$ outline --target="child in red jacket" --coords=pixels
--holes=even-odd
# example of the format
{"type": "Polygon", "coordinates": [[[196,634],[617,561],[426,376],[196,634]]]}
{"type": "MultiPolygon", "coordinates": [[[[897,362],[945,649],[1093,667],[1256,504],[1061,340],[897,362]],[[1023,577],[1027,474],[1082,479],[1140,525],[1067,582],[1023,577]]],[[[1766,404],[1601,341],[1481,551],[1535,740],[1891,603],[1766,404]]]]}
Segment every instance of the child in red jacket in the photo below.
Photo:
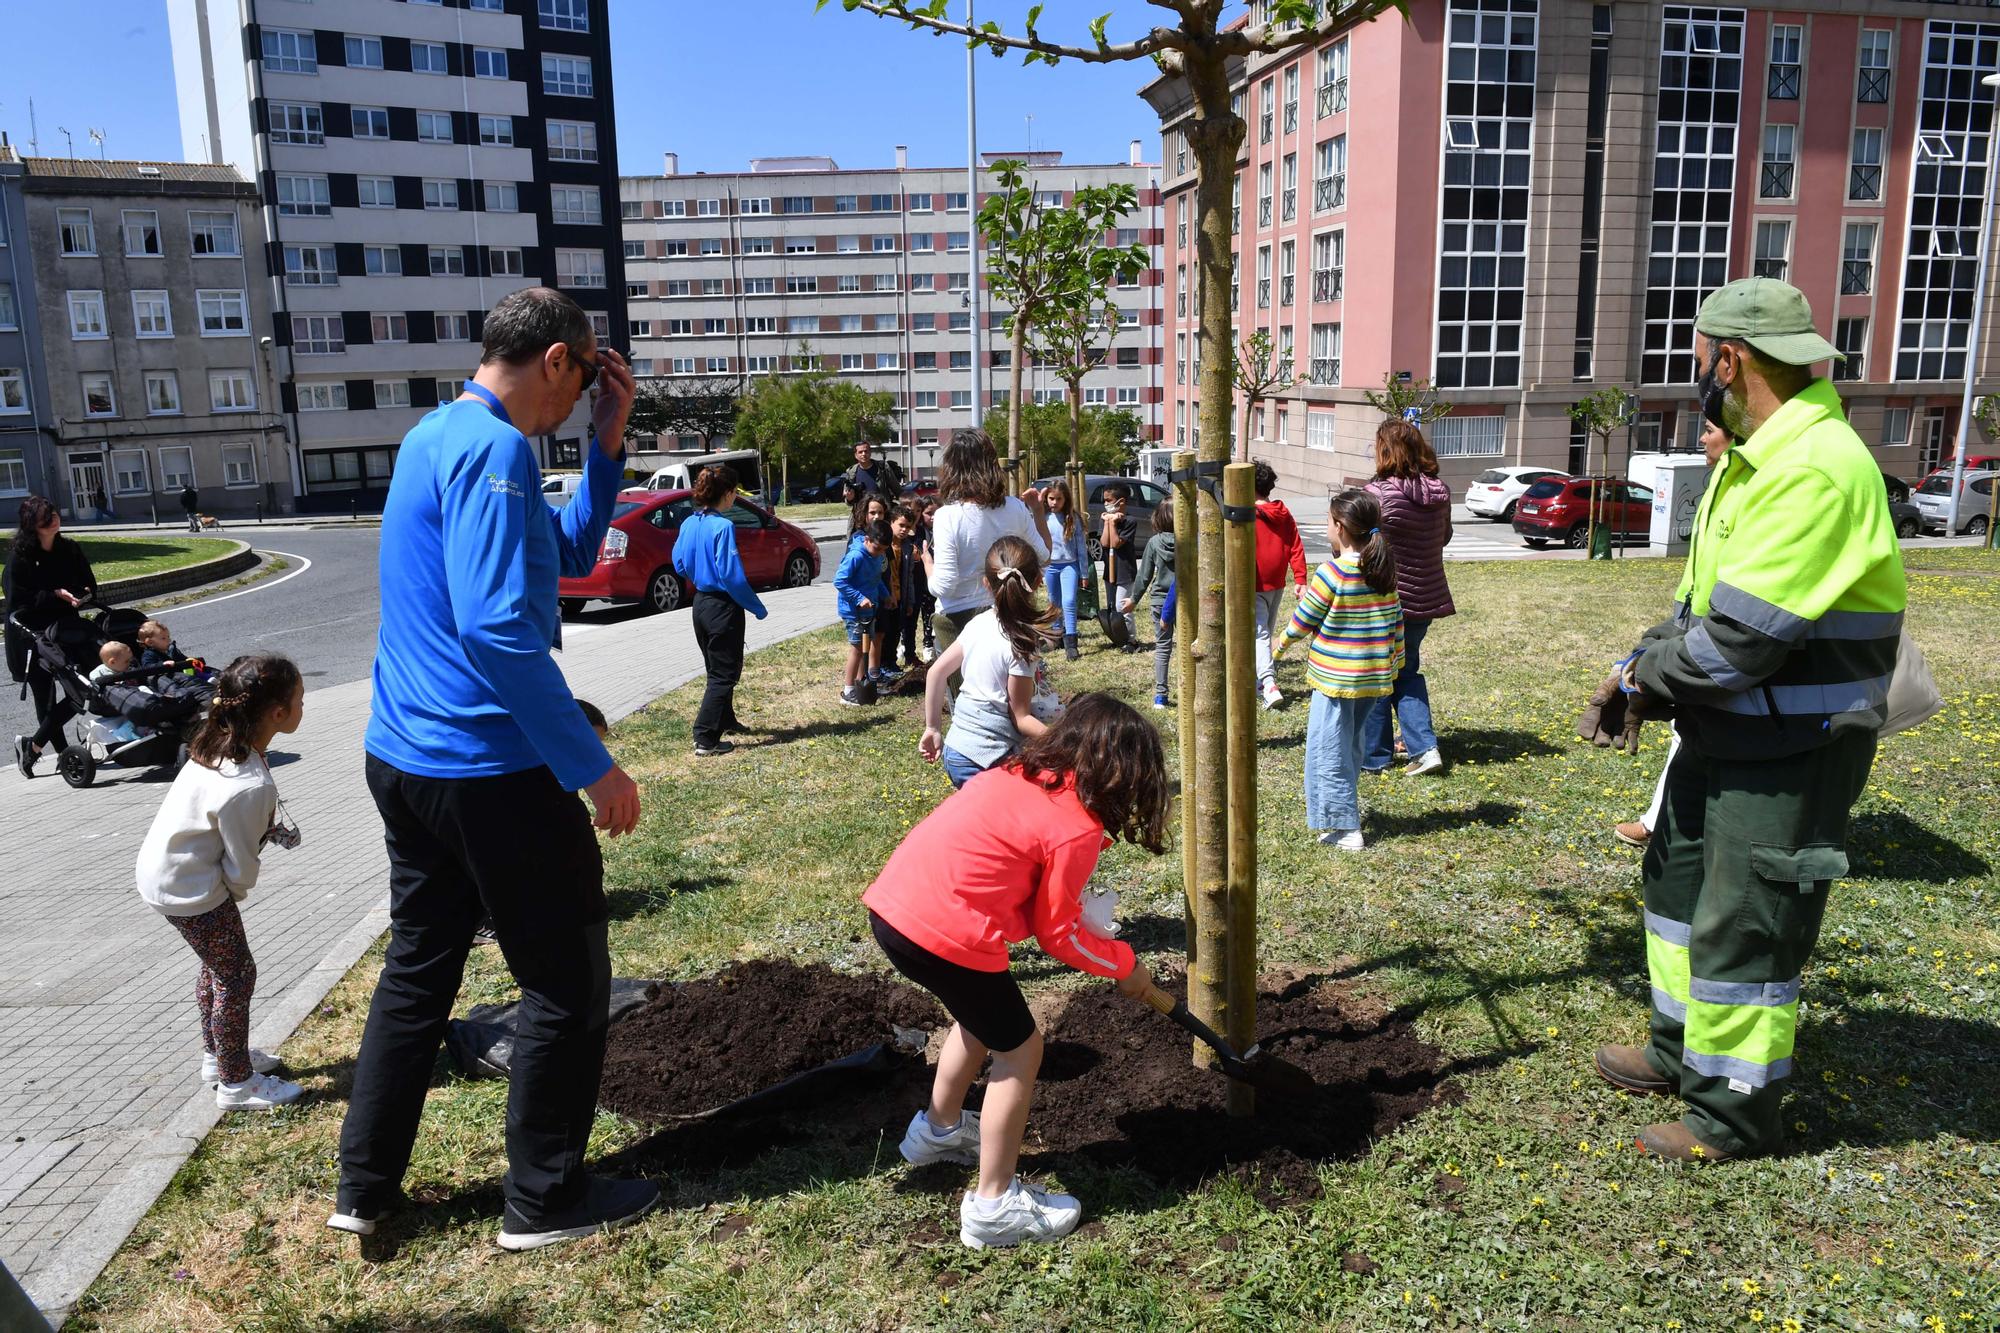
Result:
{"type": "Polygon", "coordinates": [[[1257,496],[1256,541],[1257,588],[1255,612],[1256,661],[1260,691],[1265,709],[1275,708],[1284,698],[1276,683],[1272,643],[1288,575],[1293,583],[1303,590],[1308,578],[1301,533],[1285,503],[1269,498],[1276,485],[1276,472],[1266,461],[1254,461],[1254,485],[1257,496]]]}
{"type": "Polygon", "coordinates": [[[961,1241],[973,1249],[1060,1238],[1076,1226],[1082,1211],[1076,1199],[1020,1182],[1015,1172],[1043,1047],[1041,1035],[1009,968],[1008,943],[1033,936],[1048,954],[1079,970],[1116,980],[1120,992],[1137,997],[1151,981],[1127,944],[1111,939],[1108,919],[1087,923],[1081,895],[1105,845],[1119,836],[1159,853],[1170,798],[1159,733],[1126,704],[1102,693],[1073,699],[1062,719],[1000,766],[977,775],[909,833],[864,897],[875,938],[899,972],[936,995],[955,1021],[943,1045],[929,1105],[914,1116],[899,1149],[913,1166],[946,1160],[979,1165],[978,1185],[960,1201],[961,1241]],[[981,1115],[964,1110],[965,1097],[990,1053],[992,1063],[981,1115]]]}

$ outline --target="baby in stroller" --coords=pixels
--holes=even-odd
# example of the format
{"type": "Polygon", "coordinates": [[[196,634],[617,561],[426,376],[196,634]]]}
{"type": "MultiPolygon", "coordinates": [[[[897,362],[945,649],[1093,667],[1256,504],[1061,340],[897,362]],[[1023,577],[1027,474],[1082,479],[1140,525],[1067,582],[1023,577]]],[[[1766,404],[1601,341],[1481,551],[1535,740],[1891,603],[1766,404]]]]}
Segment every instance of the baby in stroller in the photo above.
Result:
{"type": "Polygon", "coordinates": [[[157,767],[178,765],[186,735],[191,733],[214,694],[213,682],[190,670],[191,663],[172,659],[153,666],[136,665],[142,616],[136,611],[97,607],[94,614],[62,619],[35,639],[34,651],[80,713],[92,719],[87,726],[78,724],[74,742],[59,755],[58,771],[72,787],[89,786],[99,763],[108,762],[124,767],[157,767]],[[97,660],[85,675],[85,664],[97,660]]]}

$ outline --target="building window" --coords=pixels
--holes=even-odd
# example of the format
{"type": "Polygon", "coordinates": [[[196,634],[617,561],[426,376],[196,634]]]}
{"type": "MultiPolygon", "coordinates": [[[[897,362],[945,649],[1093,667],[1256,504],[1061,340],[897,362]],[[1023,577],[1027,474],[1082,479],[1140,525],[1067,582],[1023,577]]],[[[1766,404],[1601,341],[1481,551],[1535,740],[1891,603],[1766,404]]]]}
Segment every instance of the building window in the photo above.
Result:
{"type": "Polygon", "coordinates": [[[861,248],[859,235],[844,235],[836,238],[836,253],[858,253],[861,248]]]}
{"type": "Polygon", "coordinates": [[[1313,265],[1313,301],[1320,302],[1342,300],[1344,287],[1344,231],[1334,231],[1320,234],[1314,238],[1313,265]]]}
{"type": "Polygon", "coordinates": [[[810,275],[788,275],[786,279],[786,293],[791,294],[805,294],[817,292],[817,277],[810,275]]]}
{"type": "Polygon", "coordinates": [[[475,48],[473,52],[473,71],[475,77],[502,80],[509,78],[508,61],[508,53],[505,49],[475,48]]]}
{"type": "Polygon", "coordinates": [[[262,62],[266,71],[314,74],[318,72],[315,35],[309,31],[302,31],[266,28],[261,32],[262,62]]]}
{"type": "Polygon", "coordinates": [[[581,97],[593,97],[593,82],[589,58],[544,54],[541,61],[545,94],[581,97]]]}
{"type": "Polygon", "coordinates": [[[583,225],[597,225],[602,221],[599,186],[550,186],[550,196],[553,221],[558,224],[583,225]]]}
{"type": "Polygon", "coordinates": [[[1865,380],[1865,355],[1868,320],[1864,317],[1835,319],[1833,344],[1844,356],[1845,360],[1837,360],[1832,363],[1831,379],[1838,382],[1865,380]]]}
{"type": "Polygon", "coordinates": [[[513,213],[519,211],[519,194],[517,182],[486,181],[483,185],[485,211],[496,213],[513,213]]]}
{"type": "Polygon", "coordinates": [[[947,253],[966,253],[970,251],[970,232],[947,232],[947,253]]]}
{"type": "Polygon", "coordinates": [[[1275,80],[1268,78],[1262,82],[1259,103],[1259,144],[1268,144],[1272,141],[1274,129],[1275,97],[1275,80]]]}
{"type": "Polygon", "coordinates": [[[11,284],[0,283],[0,330],[12,331],[19,328],[18,313],[11,284]]]}
{"type": "Polygon", "coordinates": [[[1891,75],[1891,31],[1884,29],[1863,29],[1860,38],[1859,63],[1857,90],[1857,100],[1862,103],[1886,103],[1889,99],[1891,75]]]}
{"type": "Polygon", "coordinates": [[[1767,86],[1768,97],[1775,100],[1798,100],[1801,95],[1802,69],[1801,57],[1803,30],[1800,25],[1776,24],[1771,28],[1770,53],[1767,86]]]}
{"type": "Polygon", "coordinates": [[[1789,220],[1761,220],[1756,223],[1752,272],[1753,276],[1783,279],[1788,269],[1791,224],[1789,220]]]}
{"type": "Polygon", "coordinates": [[[548,154],[552,160],[598,162],[598,145],[595,123],[552,120],[546,123],[546,131],[548,154]]]}
{"type": "Polygon", "coordinates": [[[1918,155],[1912,170],[1896,357],[1893,380],[1961,380],[1967,373],[1968,326],[1974,299],[1974,265],[1985,174],[1978,166],[1988,159],[1994,95],[1977,81],[1996,66],[1996,43],[1991,26],[1948,20],[1927,22],[1917,115],[1918,155]]]}
{"type": "Polygon", "coordinates": [[[374,404],[377,409],[392,408],[406,408],[411,406],[409,381],[405,379],[379,379],[373,381],[374,404]]]}
{"type": "Polygon", "coordinates": [[[1334,412],[1307,410],[1306,443],[1308,448],[1331,451],[1335,448],[1337,416],[1334,412]]]}
{"type": "Polygon", "coordinates": [[[401,252],[398,246],[371,246],[363,246],[364,272],[370,276],[398,276],[402,275],[401,252]]]}
{"type": "Polygon", "coordinates": [[[1460,457],[1497,456],[1505,451],[1505,418],[1497,415],[1471,416],[1454,413],[1427,424],[1432,444],[1437,457],[1460,457]]]}
{"type": "Polygon", "coordinates": [[[144,495],[150,491],[148,456],[141,450],[113,450],[111,458],[114,492],[119,495],[144,495]]]}
{"type": "Polygon", "coordinates": [[[874,253],[894,253],[897,248],[897,238],[893,235],[879,235],[872,238],[871,248],[874,253]]]}
{"type": "Polygon", "coordinates": [[[94,255],[96,251],[92,216],[88,208],[58,208],[56,212],[61,253],[65,255],[94,255]]]}
{"type": "Polygon", "coordinates": [[[438,211],[458,211],[459,205],[458,182],[454,179],[427,179],[422,182],[423,207],[427,210],[438,211]]]}
{"type": "Polygon", "coordinates": [[[439,313],[434,315],[434,334],[437,342],[461,342],[470,341],[471,336],[469,315],[462,313],[439,313]]]}
{"type": "Polygon", "coordinates": [[[222,370],[210,374],[211,408],[212,412],[252,411],[255,407],[255,397],[249,372],[245,370],[222,370]]]}
{"type": "Polygon", "coordinates": [[[296,383],[298,411],[305,412],[345,410],[348,406],[346,385],[342,382],[309,382],[301,381],[296,383]]]}
{"type": "Polygon", "coordinates": [[[240,255],[239,236],[235,214],[227,212],[209,212],[195,211],[188,214],[192,253],[198,257],[234,257],[240,255]]]}
{"type": "Polygon", "coordinates": [[[1339,323],[1315,323],[1311,330],[1309,378],[1311,384],[1321,386],[1337,386],[1340,382],[1342,327],[1339,323]]]}
{"type": "MultiPolygon", "coordinates": [[[[1295,305],[1296,263],[1295,241],[1287,240],[1280,243],[1279,284],[1279,306],[1288,307],[1295,305]]],[[[1136,324],[1136,310],[1133,317],[1136,324]]]]}
{"type": "Polygon", "coordinates": [[[1881,198],[1884,130],[1877,128],[1857,128],[1853,133],[1848,198],[1855,201],[1871,201],[1881,198]]]}
{"type": "Polygon", "coordinates": [[[272,142],[293,145],[318,146],[325,142],[321,107],[316,103],[295,103],[273,102],[268,105],[267,125],[272,142]]]}
{"type": "Polygon", "coordinates": [[[408,326],[407,315],[402,313],[378,313],[371,316],[371,340],[375,344],[408,342],[408,326]]]}
{"type": "Polygon", "coordinates": [[[555,255],[558,286],[576,288],[603,288],[606,284],[604,254],[600,249],[558,249],[555,255]]]}
{"type": "Polygon", "coordinates": [[[1270,308],[1271,284],[1271,251],[1268,245],[1258,247],[1256,259],[1257,269],[1256,303],[1257,309],[1266,309],[1270,308]]]}
{"type": "Polygon", "coordinates": [[[1347,111],[1349,40],[1342,38],[1320,52],[1318,60],[1318,87],[1316,119],[1347,111]]]}
{"type": "Polygon", "coordinates": [[[256,482],[254,459],[250,445],[244,444],[224,444],[220,450],[225,486],[231,488],[245,488],[254,486],[256,482]]]}
{"type": "Polygon", "coordinates": [[[112,376],[107,373],[87,373],[80,377],[83,414],[87,417],[112,417],[117,415],[112,376]]]}
{"type": "Polygon", "coordinates": [[[1797,126],[1788,124],[1771,124],[1764,127],[1759,192],[1761,198],[1789,199],[1793,196],[1795,179],[1797,126]]]}
{"type": "Polygon", "coordinates": [[[1296,133],[1298,127],[1299,65],[1295,63],[1286,68],[1284,76],[1283,133],[1288,134],[1296,133]]]}
{"type": "Polygon", "coordinates": [[[343,324],[340,314],[321,314],[317,315],[294,315],[291,322],[293,352],[299,355],[329,355],[342,353],[345,349],[343,324]]]}
{"type": "Polygon", "coordinates": [[[291,175],[281,174],[276,177],[277,213],[282,216],[332,216],[328,178],[323,176],[291,175]]]}
{"type": "Polygon", "coordinates": [[[1743,10],[1695,10],[1672,4],[1665,9],[1661,32],[1654,168],[1640,379],[1645,384],[1687,384],[1695,375],[1692,323],[1702,298],[1727,280],[1743,58],[1744,16],[1743,10]]]}
{"type": "Polygon", "coordinates": [[[697,200],[697,217],[718,217],[722,215],[720,198],[706,198],[697,200]]]}
{"type": "Polygon", "coordinates": [[[192,449],[185,446],[164,446],[159,451],[162,486],[164,490],[171,492],[196,484],[192,449]]]}
{"type": "Polygon", "coordinates": [[[349,68],[383,69],[383,49],[380,37],[348,35],[344,40],[346,64],[349,68]]]}
{"type": "Polygon", "coordinates": [[[1259,166],[1257,183],[1258,205],[1258,225],[1260,229],[1267,229],[1272,225],[1274,206],[1274,184],[1273,167],[1271,163],[1267,162],[1259,166]]]}
{"type": "Polygon", "coordinates": [[[546,29],[581,32],[589,32],[589,13],[588,0],[538,0],[540,26],[546,29]]]}
{"type": "Polygon", "coordinates": [[[757,198],[740,198],[737,202],[737,211],[740,215],[753,216],[763,216],[770,215],[772,211],[772,200],[766,196],[757,198]]]}
{"type": "Polygon", "coordinates": [[[862,290],[861,275],[850,273],[837,275],[836,282],[836,291],[844,293],[857,293],[862,290]]]}
{"type": "Polygon", "coordinates": [[[362,176],[356,178],[358,206],[363,208],[382,209],[392,209],[396,206],[394,180],[390,177],[362,176]]]}
{"type": "Polygon", "coordinates": [[[511,147],[515,145],[513,118],[508,115],[480,115],[477,122],[479,141],[483,146],[500,146],[511,147]]]}
{"type": "Polygon", "coordinates": [[[445,44],[426,41],[412,41],[410,47],[412,72],[444,75],[449,73],[448,53],[445,44]]]}
{"type": "Polygon", "coordinates": [[[1297,212],[1297,157],[1295,153],[1287,153],[1282,160],[1280,207],[1280,220],[1287,222],[1295,220],[1297,212]]]}
{"type": "Polygon", "coordinates": [[[331,245],[317,245],[295,246],[283,246],[284,280],[287,286],[320,286],[337,284],[338,279],[335,250],[331,245]]]}
{"type": "Polygon", "coordinates": [[[524,276],[524,255],[520,248],[503,247],[489,249],[489,273],[493,276],[524,276]]]}
{"type": "Polygon", "coordinates": [[[0,368],[0,412],[10,413],[23,413],[27,412],[26,385],[24,371],[17,367],[0,368]]]}
{"type": "Polygon", "coordinates": [[[72,340],[91,340],[108,338],[108,332],[102,291],[87,291],[72,291],[67,294],[67,303],[72,340]]]}
{"type": "Polygon", "coordinates": [[[350,108],[351,137],[359,139],[387,140],[390,136],[388,113],[386,108],[354,106],[350,108]]]}
{"type": "Polygon", "coordinates": [[[464,276],[466,272],[463,249],[458,246],[428,246],[428,267],[430,276],[464,276]]]}
{"type": "Polygon", "coordinates": [[[1904,407],[1892,407],[1885,410],[1882,443],[1883,447],[1906,447],[1909,442],[1911,409],[1904,407]]]}
{"type": "MultiPolygon", "coordinates": [[[[169,296],[165,290],[142,290],[131,293],[136,335],[141,338],[171,338],[173,334],[169,296]]],[[[4,311],[0,311],[0,325],[9,322],[4,317],[4,311]]]]}
{"type": "Polygon", "coordinates": [[[1841,286],[1841,295],[1860,295],[1870,293],[1873,283],[1873,264],[1877,227],[1873,222],[1847,223],[1844,231],[1841,286]]]}
{"type": "Polygon", "coordinates": [[[417,111],[416,115],[417,141],[428,143],[450,143],[454,141],[451,113],[439,111],[417,111]]]}
{"type": "Polygon", "coordinates": [[[1317,147],[1314,210],[1317,214],[1344,207],[1346,192],[1347,141],[1345,134],[1320,143],[1317,147]]]}

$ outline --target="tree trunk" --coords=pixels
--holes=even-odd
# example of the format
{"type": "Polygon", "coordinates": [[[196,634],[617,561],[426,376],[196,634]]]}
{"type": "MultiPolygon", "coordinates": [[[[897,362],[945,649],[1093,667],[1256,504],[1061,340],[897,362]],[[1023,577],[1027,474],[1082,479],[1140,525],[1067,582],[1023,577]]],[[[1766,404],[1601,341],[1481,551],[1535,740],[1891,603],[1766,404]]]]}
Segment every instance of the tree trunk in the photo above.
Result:
{"type": "Polygon", "coordinates": [[[1011,322],[1010,386],[1008,402],[1008,471],[1010,492],[1018,492],[1022,487],[1019,466],[1022,408],[1021,402],[1027,326],[1026,311],[1017,304],[1011,322]]]}
{"type": "Polygon", "coordinates": [[[1068,381],[1069,411],[1069,451],[1064,473],[1074,503],[1082,503],[1087,513],[1086,490],[1083,479],[1083,471],[1080,459],[1081,422],[1082,416],[1081,379],[1068,381]]]}
{"type": "MultiPolygon", "coordinates": [[[[1224,559],[1221,516],[1215,497],[1203,492],[1198,499],[1196,585],[1180,589],[1181,598],[1198,602],[1197,633],[1189,646],[1195,669],[1195,771],[1192,784],[1197,877],[1197,941],[1189,981],[1189,1003],[1194,1012],[1220,1031],[1233,1028],[1226,967],[1230,958],[1227,853],[1227,691],[1225,678],[1224,559]]],[[[1226,58],[1217,53],[1194,49],[1186,53],[1186,74],[1196,111],[1189,133],[1197,157],[1197,245],[1201,292],[1200,336],[1205,350],[1199,382],[1201,436],[1197,453],[1202,464],[1226,464],[1231,453],[1233,316],[1229,305],[1231,257],[1230,200],[1236,188],[1236,154],[1244,133],[1244,122],[1231,110],[1226,58]]]]}
{"type": "MultiPolygon", "coordinates": [[[[1231,521],[1225,532],[1227,732],[1227,845],[1228,909],[1226,1037],[1239,1052],[1255,1042],[1258,794],[1256,784],[1257,717],[1254,606],[1256,595],[1256,535],[1253,525],[1231,521]]],[[[1255,504],[1254,467],[1246,461],[1227,466],[1223,480],[1223,497],[1228,506],[1248,508],[1255,504]]],[[[1225,1090],[1227,1108],[1232,1115],[1250,1115],[1256,1109],[1252,1087],[1231,1079],[1225,1090]]]]}

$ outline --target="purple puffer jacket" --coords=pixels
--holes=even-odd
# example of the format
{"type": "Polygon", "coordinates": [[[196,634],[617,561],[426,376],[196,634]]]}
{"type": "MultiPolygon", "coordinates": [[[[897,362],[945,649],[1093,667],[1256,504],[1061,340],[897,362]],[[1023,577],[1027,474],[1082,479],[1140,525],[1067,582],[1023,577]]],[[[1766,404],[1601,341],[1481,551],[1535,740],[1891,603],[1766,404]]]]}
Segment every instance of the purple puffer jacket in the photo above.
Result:
{"type": "Polygon", "coordinates": [[[1383,529],[1391,544],[1396,563],[1398,593],[1406,619],[1433,621],[1456,613],[1443,567],[1442,550],[1452,537],[1451,492],[1441,480],[1431,477],[1386,477],[1369,482],[1366,488],[1379,499],[1383,512],[1383,529]]]}

